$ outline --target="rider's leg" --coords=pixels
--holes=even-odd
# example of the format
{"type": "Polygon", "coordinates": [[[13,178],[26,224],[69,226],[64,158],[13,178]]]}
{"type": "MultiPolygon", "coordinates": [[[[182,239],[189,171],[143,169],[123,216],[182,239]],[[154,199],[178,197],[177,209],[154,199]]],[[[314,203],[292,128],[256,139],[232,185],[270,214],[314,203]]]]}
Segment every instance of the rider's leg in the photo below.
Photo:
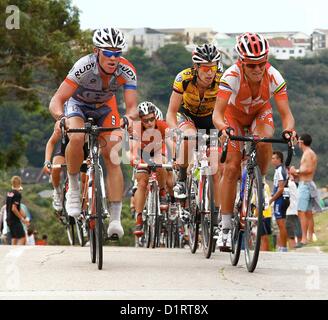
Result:
{"type": "Polygon", "coordinates": [[[107,193],[110,205],[109,207],[110,215],[110,223],[108,229],[108,235],[110,238],[113,234],[117,234],[120,238],[124,235],[124,231],[121,225],[121,212],[122,208],[123,188],[123,175],[121,170],[120,163],[119,151],[121,148],[121,137],[114,132],[109,135],[105,135],[106,142],[106,146],[102,150],[102,154],[103,158],[106,168],[106,173],[107,193]]]}
{"type": "Polygon", "coordinates": [[[136,173],[136,178],[138,183],[138,187],[136,191],[134,196],[135,200],[136,220],[136,229],[134,233],[136,236],[140,236],[143,234],[142,227],[143,222],[142,219],[142,213],[145,205],[147,189],[149,177],[149,173],[145,171],[141,171],[136,173]]]}
{"type": "MultiPolygon", "coordinates": [[[[54,191],[53,192],[53,208],[57,211],[61,211],[62,209],[62,189],[60,184],[60,180],[61,168],[52,168],[51,173],[51,179],[54,191]]],[[[65,157],[60,155],[58,155],[53,157],[53,165],[60,165],[65,163],[65,157]]]]}
{"type": "MultiPolygon", "coordinates": [[[[177,184],[177,192],[174,197],[181,198],[186,197],[186,192],[185,187],[187,175],[187,169],[193,158],[193,153],[195,149],[196,142],[193,138],[193,140],[184,140],[182,141],[179,153],[177,156],[177,163],[179,167],[179,172],[177,184]]],[[[195,136],[196,132],[195,126],[190,122],[186,122],[180,127],[183,132],[184,136],[195,136]]]]}
{"type": "MultiPolygon", "coordinates": [[[[269,138],[273,136],[274,132],[273,120],[271,110],[271,108],[264,108],[259,114],[253,122],[251,128],[252,133],[261,137],[265,137],[269,138]]],[[[268,143],[258,143],[256,149],[257,147],[257,160],[262,176],[266,175],[268,170],[271,163],[272,153],[272,145],[268,143]]]]}
{"type": "MultiPolygon", "coordinates": [[[[83,148],[85,136],[83,133],[72,133],[68,134],[69,138],[69,142],[67,145],[65,153],[65,160],[67,165],[67,169],[69,182],[69,189],[66,195],[67,198],[66,207],[68,214],[72,216],[76,216],[80,215],[81,210],[80,197],[79,176],[81,164],[82,164],[84,155],[83,152],[83,148]]],[[[80,117],[75,117],[75,116],[68,119],[66,123],[69,129],[76,128],[80,128],[84,126],[84,120],[80,117]]]]}

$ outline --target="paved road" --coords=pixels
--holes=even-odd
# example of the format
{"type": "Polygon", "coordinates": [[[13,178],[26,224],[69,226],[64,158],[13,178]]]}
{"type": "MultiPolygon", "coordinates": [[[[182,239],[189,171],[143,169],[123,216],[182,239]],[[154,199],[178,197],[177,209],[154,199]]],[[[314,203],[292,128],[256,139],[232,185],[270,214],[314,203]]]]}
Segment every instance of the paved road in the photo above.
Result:
{"type": "Polygon", "coordinates": [[[0,246],[0,299],[116,299],[121,300],[146,299],[196,299],[200,300],[239,299],[328,299],[328,254],[314,252],[262,253],[255,273],[247,273],[242,255],[239,267],[231,267],[228,253],[217,253],[208,261],[200,251],[193,255],[186,249],[149,249],[126,247],[104,247],[104,266],[102,271],[97,270],[97,266],[89,261],[89,248],[49,246],[23,247],[0,246]]]}

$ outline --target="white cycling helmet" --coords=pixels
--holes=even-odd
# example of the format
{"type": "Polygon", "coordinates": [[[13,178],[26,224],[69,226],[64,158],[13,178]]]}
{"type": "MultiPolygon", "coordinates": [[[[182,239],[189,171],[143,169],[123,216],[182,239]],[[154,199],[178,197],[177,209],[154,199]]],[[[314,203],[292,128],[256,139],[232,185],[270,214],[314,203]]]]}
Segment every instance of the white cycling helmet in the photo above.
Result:
{"type": "Polygon", "coordinates": [[[156,107],[153,103],[148,101],[144,101],[139,104],[137,108],[140,117],[147,115],[151,113],[155,113],[155,117],[156,115],[156,107]]]}
{"type": "Polygon", "coordinates": [[[192,55],[192,61],[197,64],[202,63],[206,63],[217,62],[219,65],[221,60],[221,55],[219,50],[217,49],[215,45],[211,44],[202,44],[204,45],[197,46],[193,52],[192,55]]]}
{"type": "Polygon", "coordinates": [[[122,50],[123,50],[126,44],[126,42],[125,38],[123,34],[119,29],[109,27],[111,28],[102,28],[98,29],[94,32],[93,39],[93,43],[95,47],[102,48],[109,48],[107,47],[116,48],[122,50]]]}
{"type": "Polygon", "coordinates": [[[161,110],[156,106],[155,107],[155,116],[157,120],[163,120],[164,118],[163,119],[163,114],[161,110]]]}

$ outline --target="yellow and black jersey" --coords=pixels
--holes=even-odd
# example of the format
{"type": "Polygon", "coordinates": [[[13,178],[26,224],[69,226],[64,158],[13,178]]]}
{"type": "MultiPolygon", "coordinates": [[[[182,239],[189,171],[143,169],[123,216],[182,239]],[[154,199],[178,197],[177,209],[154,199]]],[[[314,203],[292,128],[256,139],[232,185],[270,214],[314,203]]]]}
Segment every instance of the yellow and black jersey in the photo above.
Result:
{"type": "Polygon", "coordinates": [[[222,73],[218,71],[211,86],[206,90],[202,99],[200,99],[199,92],[195,82],[195,74],[192,68],[187,68],[179,73],[176,77],[173,86],[173,90],[178,93],[183,95],[183,99],[182,108],[187,110],[193,115],[198,117],[202,117],[207,116],[213,113],[214,108],[217,94],[219,87],[219,83],[222,73]]]}

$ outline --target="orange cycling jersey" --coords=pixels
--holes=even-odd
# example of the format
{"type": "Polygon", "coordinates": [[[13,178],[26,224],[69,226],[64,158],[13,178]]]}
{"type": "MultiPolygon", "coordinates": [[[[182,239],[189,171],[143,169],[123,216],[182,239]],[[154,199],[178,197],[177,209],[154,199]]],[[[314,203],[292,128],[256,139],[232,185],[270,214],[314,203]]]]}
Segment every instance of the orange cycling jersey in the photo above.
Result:
{"type": "Polygon", "coordinates": [[[135,143],[132,143],[132,157],[134,161],[141,155],[142,158],[142,151],[150,154],[154,154],[154,152],[161,150],[161,155],[165,150],[165,137],[166,131],[170,128],[164,120],[156,120],[155,127],[154,129],[144,129],[142,125],[141,121],[133,123],[133,127],[132,140],[135,143]]]}
{"type": "Polygon", "coordinates": [[[269,63],[266,64],[266,70],[264,74],[259,92],[257,97],[253,98],[251,91],[242,68],[241,62],[237,62],[225,71],[220,81],[219,87],[218,96],[224,98],[229,99],[227,113],[234,114],[239,116],[246,115],[254,115],[261,109],[269,103],[269,100],[273,95],[275,99],[288,99],[285,81],[279,72],[269,63]]]}

